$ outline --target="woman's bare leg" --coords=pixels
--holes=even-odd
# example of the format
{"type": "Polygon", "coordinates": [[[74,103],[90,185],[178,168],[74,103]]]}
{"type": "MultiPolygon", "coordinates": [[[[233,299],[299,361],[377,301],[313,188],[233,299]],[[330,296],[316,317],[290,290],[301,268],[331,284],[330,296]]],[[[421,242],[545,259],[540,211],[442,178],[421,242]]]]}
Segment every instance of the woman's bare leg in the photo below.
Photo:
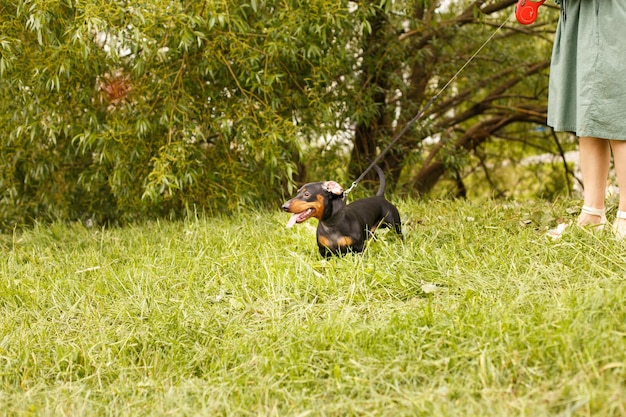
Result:
{"type": "MultiPolygon", "coordinates": [[[[584,190],[584,205],[593,209],[604,210],[605,204],[605,195],[610,164],[611,146],[611,142],[608,140],[590,137],[580,137],[579,141],[580,161],[584,190]]],[[[578,224],[582,226],[599,224],[603,221],[603,217],[585,212],[581,212],[578,219],[578,224]]],[[[619,150],[622,154],[621,158],[624,171],[624,184],[626,184],[626,149],[618,145],[619,150]]],[[[626,210],[626,197],[624,200],[624,210],[626,210]]]]}
{"type": "MultiPolygon", "coordinates": [[[[626,141],[613,140],[611,143],[611,147],[613,151],[614,164],[615,168],[618,185],[620,189],[619,198],[619,205],[618,210],[622,212],[626,212],[626,141]]],[[[615,230],[619,237],[626,237],[626,218],[617,218],[615,222],[615,230]]]]}

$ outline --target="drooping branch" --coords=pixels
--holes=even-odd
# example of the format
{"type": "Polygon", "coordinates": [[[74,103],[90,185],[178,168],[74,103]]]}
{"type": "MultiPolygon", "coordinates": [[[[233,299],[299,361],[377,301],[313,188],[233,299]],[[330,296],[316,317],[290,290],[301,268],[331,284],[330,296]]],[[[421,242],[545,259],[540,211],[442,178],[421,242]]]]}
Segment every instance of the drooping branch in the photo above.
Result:
{"type": "MultiPolygon", "coordinates": [[[[506,92],[510,90],[525,78],[535,74],[549,67],[550,63],[548,59],[540,62],[529,65],[524,73],[514,76],[510,76],[516,72],[516,68],[511,68],[496,77],[496,80],[504,78],[503,82],[495,87],[484,99],[470,107],[469,109],[461,113],[442,120],[437,125],[438,128],[443,129],[466,121],[484,112],[493,102],[502,98],[506,92]]],[[[445,114],[472,94],[488,85],[493,83],[493,78],[482,82],[476,85],[462,93],[460,98],[453,97],[446,102],[442,103],[435,111],[439,114],[445,114]]]]}
{"type": "MultiPolygon", "coordinates": [[[[479,121],[464,132],[452,148],[457,149],[471,150],[485,141],[504,127],[515,122],[522,122],[545,123],[545,114],[546,110],[544,106],[536,108],[521,105],[504,108],[494,102],[507,96],[505,94],[524,79],[546,69],[549,65],[549,61],[545,60],[528,65],[521,74],[517,68],[509,68],[498,75],[496,79],[503,79],[501,83],[495,86],[484,98],[461,113],[442,119],[435,124],[437,131],[443,131],[460,125],[480,116],[488,116],[491,111],[496,113],[485,120],[479,121]]],[[[443,138],[440,143],[432,147],[421,168],[413,181],[415,191],[419,194],[429,192],[445,173],[445,166],[441,152],[445,144],[451,146],[443,138]]],[[[472,89],[468,89],[442,103],[433,110],[432,114],[447,114],[459,105],[462,101],[466,100],[479,89],[492,84],[493,80],[486,80],[472,89]]]]}
{"type": "MultiPolygon", "coordinates": [[[[452,147],[459,150],[473,150],[499,131],[512,123],[525,122],[537,122],[537,119],[524,113],[517,113],[513,112],[509,114],[500,113],[478,122],[462,134],[454,143],[452,147]]],[[[441,155],[441,151],[447,143],[446,138],[442,138],[440,142],[432,148],[425,160],[420,170],[413,181],[413,187],[416,193],[421,194],[428,193],[446,172],[446,167],[441,155]]]]}

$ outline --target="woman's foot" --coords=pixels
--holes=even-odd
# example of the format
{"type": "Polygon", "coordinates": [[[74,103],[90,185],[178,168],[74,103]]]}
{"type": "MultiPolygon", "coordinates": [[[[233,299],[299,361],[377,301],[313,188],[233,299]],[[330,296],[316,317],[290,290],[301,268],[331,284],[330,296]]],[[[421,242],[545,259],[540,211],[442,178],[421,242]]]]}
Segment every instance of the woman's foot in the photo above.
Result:
{"type": "MultiPolygon", "coordinates": [[[[598,209],[588,206],[583,205],[582,209],[577,221],[577,226],[596,232],[602,231],[606,222],[605,209],[598,209]]],[[[571,223],[562,223],[555,228],[548,231],[547,235],[553,239],[557,239],[561,237],[566,229],[571,223]]],[[[624,236],[626,236],[626,212],[624,212],[623,228],[624,232],[624,236]]]]}
{"type": "MultiPolygon", "coordinates": [[[[600,209],[591,207],[589,206],[583,205],[581,212],[578,218],[577,224],[582,227],[589,228],[595,231],[600,231],[604,228],[604,224],[607,222],[604,208],[600,209]]],[[[625,234],[626,232],[626,223],[625,228],[625,234]]],[[[626,212],[625,214],[625,220],[626,218],[626,212]]]]}

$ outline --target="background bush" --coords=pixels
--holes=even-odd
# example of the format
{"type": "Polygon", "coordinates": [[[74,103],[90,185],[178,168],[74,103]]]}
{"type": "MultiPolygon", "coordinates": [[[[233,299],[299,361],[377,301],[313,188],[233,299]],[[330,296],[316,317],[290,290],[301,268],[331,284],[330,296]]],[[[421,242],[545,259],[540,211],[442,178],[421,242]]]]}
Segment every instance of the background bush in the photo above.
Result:
{"type": "MultiPolygon", "coordinates": [[[[40,220],[59,219],[117,223],[153,217],[177,217],[191,210],[234,212],[245,206],[276,205],[300,181],[332,178],[349,184],[428,99],[432,98],[510,13],[515,0],[492,2],[458,0],[443,7],[440,1],[394,1],[268,0],[187,2],[163,0],[123,1],[0,1],[0,229],[6,229],[40,220]]],[[[467,195],[509,195],[520,186],[501,183],[500,160],[518,159],[534,152],[558,152],[549,134],[531,127],[544,122],[551,28],[558,13],[545,7],[538,25],[521,30],[512,20],[471,65],[382,161],[391,190],[406,194],[467,195]]],[[[507,172],[507,178],[528,178],[507,172]]]]}
{"type": "Polygon", "coordinates": [[[262,7],[255,1],[174,2],[168,1],[58,2],[36,1],[2,2],[0,46],[0,95],[4,104],[0,120],[3,141],[0,147],[0,223],[5,227],[39,218],[93,218],[99,220],[127,220],[148,215],[176,215],[195,204],[206,209],[232,210],[243,204],[259,204],[279,198],[293,174],[299,150],[298,137],[307,133],[297,122],[298,113],[317,114],[316,83],[323,83],[332,66],[323,65],[322,51],[333,51],[331,32],[347,24],[344,7],[325,0],[283,5],[271,2],[262,7]]]}

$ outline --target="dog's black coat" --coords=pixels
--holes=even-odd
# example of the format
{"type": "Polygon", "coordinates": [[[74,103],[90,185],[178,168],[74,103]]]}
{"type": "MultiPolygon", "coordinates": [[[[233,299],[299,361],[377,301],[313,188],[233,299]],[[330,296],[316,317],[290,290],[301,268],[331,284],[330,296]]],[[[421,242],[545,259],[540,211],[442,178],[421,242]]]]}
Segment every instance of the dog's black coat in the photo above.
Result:
{"type": "Polygon", "coordinates": [[[318,218],[318,223],[316,236],[320,254],[325,257],[353,252],[363,252],[366,241],[378,227],[393,227],[396,233],[402,238],[400,215],[396,207],[384,198],[386,184],[383,172],[379,167],[375,165],[380,179],[380,186],[375,196],[357,200],[349,204],[345,203],[343,190],[340,185],[332,181],[308,183],[300,188],[296,196],[283,204],[282,209],[287,212],[294,213],[288,225],[303,222],[312,217],[318,218]]]}

